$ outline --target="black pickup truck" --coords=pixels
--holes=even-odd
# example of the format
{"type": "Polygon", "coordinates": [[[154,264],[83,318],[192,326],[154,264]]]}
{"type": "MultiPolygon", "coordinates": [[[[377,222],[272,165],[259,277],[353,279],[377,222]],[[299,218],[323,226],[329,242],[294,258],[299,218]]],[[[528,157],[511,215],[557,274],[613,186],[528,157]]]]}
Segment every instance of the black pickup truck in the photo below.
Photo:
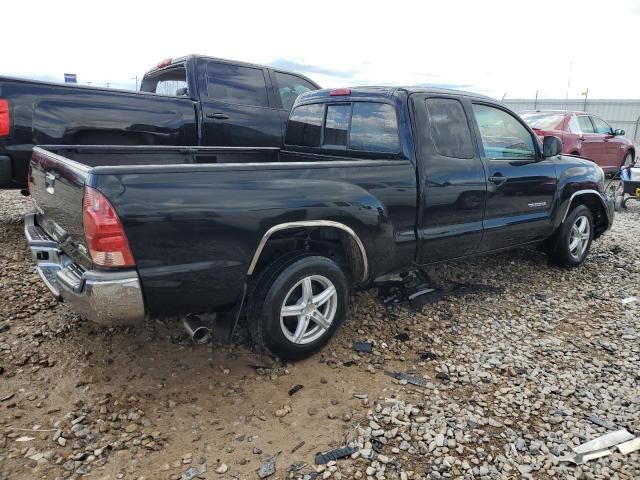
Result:
{"type": "Polygon", "coordinates": [[[305,76],[257,65],[192,55],[162,62],[144,76],[140,92],[50,83],[0,77],[0,188],[23,188],[26,184],[27,170],[32,147],[41,144],[250,146],[280,147],[290,109],[298,94],[320,88],[305,76]]]}
{"type": "Polygon", "coordinates": [[[527,244],[542,244],[556,264],[570,268],[584,263],[592,241],[609,229],[613,219],[612,200],[604,193],[604,173],[594,162],[560,154],[561,144],[557,137],[545,137],[543,141],[515,114],[493,99],[449,90],[374,87],[311,92],[299,97],[291,113],[283,148],[91,147],[67,146],[34,148],[29,183],[36,211],[26,217],[25,232],[40,273],[55,295],[98,323],[139,322],[146,316],[174,316],[213,312],[247,319],[256,341],[281,358],[300,359],[322,348],[346,317],[351,286],[371,284],[379,276],[527,244]]]}

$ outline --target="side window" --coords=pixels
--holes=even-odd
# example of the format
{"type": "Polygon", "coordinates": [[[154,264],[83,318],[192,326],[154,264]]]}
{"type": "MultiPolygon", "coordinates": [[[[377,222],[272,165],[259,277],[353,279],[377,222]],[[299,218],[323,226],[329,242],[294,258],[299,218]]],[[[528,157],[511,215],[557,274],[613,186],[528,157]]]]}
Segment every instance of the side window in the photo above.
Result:
{"type": "Polygon", "coordinates": [[[535,152],[532,135],[517,119],[510,114],[500,109],[488,105],[473,104],[473,112],[479,128],[486,157],[494,159],[526,159],[535,157],[535,152]]]}
{"type": "Polygon", "coordinates": [[[591,121],[588,116],[584,115],[578,115],[577,118],[580,129],[582,133],[594,133],[595,131],[591,122],[591,121]]]}
{"type": "Polygon", "coordinates": [[[601,134],[611,134],[612,130],[610,126],[605,122],[599,118],[595,117],[591,117],[592,120],[595,127],[595,129],[596,133],[601,134]]]}
{"type": "Polygon", "coordinates": [[[371,152],[390,153],[396,153],[400,151],[398,125],[395,109],[392,105],[380,103],[366,102],[354,102],[349,139],[349,149],[371,152]]]}
{"type": "Polygon", "coordinates": [[[213,99],[229,103],[264,107],[268,106],[268,101],[266,85],[264,74],[262,69],[215,62],[210,62],[207,64],[208,96],[213,99]]]}
{"type": "Polygon", "coordinates": [[[346,149],[349,124],[351,113],[351,104],[344,104],[342,105],[327,105],[323,144],[324,147],[330,147],[346,149]]]}
{"type": "Polygon", "coordinates": [[[309,105],[304,105],[296,107],[291,113],[286,133],[285,144],[297,146],[317,147],[320,146],[321,134],[324,112],[324,104],[313,104],[309,105]]]}
{"type": "Polygon", "coordinates": [[[448,157],[469,159],[474,157],[474,152],[470,130],[464,110],[459,101],[451,99],[433,98],[427,98],[426,104],[429,120],[430,133],[436,148],[439,154],[448,157]]]}
{"type": "Polygon", "coordinates": [[[568,131],[575,134],[579,134],[582,133],[579,122],[578,121],[576,116],[571,114],[570,119],[568,125],[568,131]]]}
{"type": "Polygon", "coordinates": [[[290,110],[298,96],[303,93],[317,89],[313,84],[297,76],[274,71],[278,92],[283,109],[290,110]]]}

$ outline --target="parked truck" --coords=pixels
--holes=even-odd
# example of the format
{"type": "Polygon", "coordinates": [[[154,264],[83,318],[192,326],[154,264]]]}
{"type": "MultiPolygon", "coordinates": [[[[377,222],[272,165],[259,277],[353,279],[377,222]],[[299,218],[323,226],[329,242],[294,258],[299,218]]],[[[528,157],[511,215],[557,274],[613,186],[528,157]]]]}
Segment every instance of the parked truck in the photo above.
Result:
{"type": "Polygon", "coordinates": [[[144,76],[139,92],[0,77],[0,188],[25,188],[29,160],[33,146],[43,144],[249,146],[280,147],[291,105],[300,93],[319,88],[314,82],[304,76],[263,66],[202,56],[193,55],[162,61],[144,76]]]}
{"type": "Polygon", "coordinates": [[[603,170],[592,162],[572,156],[561,156],[561,140],[550,135],[541,141],[526,123],[503,105],[486,97],[450,90],[382,87],[315,91],[299,96],[291,113],[283,148],[131,147],[36,146],[28,183],[37,209],[26,217],[25,232],[40,274],[53,293],[84,316],[101,324],[138,323],[145,318],[216,312],[228,318],[245,318],[255,341],[283,359],[298,359],[312,354],[325,345],[347,316],[350,290],[354,285],[368,285],[385,275],[528,244],[541,244],[556,265],[575,268],[585,261],[592,242],[612,226],[613,202],[605,193],[603,170]]]}

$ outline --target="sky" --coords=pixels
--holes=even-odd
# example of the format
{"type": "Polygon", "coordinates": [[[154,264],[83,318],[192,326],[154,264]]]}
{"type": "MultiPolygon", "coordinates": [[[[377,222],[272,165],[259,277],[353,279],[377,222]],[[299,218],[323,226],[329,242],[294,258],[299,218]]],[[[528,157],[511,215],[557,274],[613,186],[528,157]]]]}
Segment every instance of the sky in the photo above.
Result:
{"type": "Polygon", "coordinates": [[[216,1],[148,2],[143,0],[55,1],[7,1],[2,7],[4,46],[0,55],[0,74],[62,82],[64,72],[77,74],[79,83],[133,89],[136,80],[161,60],[193,53],[269,65],[304,73],[324,87],[368,85],[432,85],[467,90],[499,98],[533,98],[538,90],[538,98],[579,98],[588,89],[589,98],[640,98],[640,0],[542,0],[530,1],[514,0],[332,1],[216,1]]]}

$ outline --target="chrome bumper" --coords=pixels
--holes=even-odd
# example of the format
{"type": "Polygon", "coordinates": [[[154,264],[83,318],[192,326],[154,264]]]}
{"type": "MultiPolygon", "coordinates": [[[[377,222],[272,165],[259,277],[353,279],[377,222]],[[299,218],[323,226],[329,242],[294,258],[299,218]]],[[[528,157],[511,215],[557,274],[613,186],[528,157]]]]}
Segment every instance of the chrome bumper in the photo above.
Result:
{"type": "Polygon", "coordinates": [[[145,315],[144,305],[139,278],[136,270],[116,271],[108,271],[84,270],[77,265],[59,248],[59,244],[37,225],[33,214],[27,214],[25,218],[25,235],[32,254],[37,263],[37,272],[54,296],[68,304],[83,317],[96,323],[104,325],[113,325],[134,324],[143,320],[145,315]]]}

